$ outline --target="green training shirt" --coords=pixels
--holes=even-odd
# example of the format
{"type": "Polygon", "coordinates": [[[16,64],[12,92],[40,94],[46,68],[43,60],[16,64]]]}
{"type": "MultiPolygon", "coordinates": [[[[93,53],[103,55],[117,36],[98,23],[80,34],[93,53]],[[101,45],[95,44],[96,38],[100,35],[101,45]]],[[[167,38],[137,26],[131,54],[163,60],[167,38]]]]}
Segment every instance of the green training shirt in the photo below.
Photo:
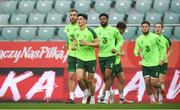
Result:
{"type": "MultiPolygon", "coordinates": [[[[120,56],[119,55],[116,55],[116,57],[115,57],[115,64],[119,64],[121,62],[120,56]]],[[[121,34],[120,34],[120,37],[121,37],[121,45],[119,47],[118,53],[121,52],[121,49],[124,42],[124,40],[121,34]]],[[[115,45],[117,45],[117,43],[115,42],[115,45]]],[[[117,40],[116,41],[117,41],[117,40]]]]}
{"type": "Polygon", "coordinates": [[[160,63],[160,59],[162,59],[162,52],[163,44],[162,46],[161,42],[159,38],[161,37],[159,37],[155,34],[151,32],[150,31],[148,35],[143,35],[145,34],[140,35],[136,40],[134,52],[135,56],[138,56],[139,54],[139,50],[143,51],[142,52],[142,65],[145,66],[158,66],[160,63]]]}
{"type": "Polygon", "coordinates": [[[115,54],[113,54],[111,50],[114,48],[118,51],[120,50],[120,45],[122,45],[122,37],[119,32],[118,29],[114,28],[116,27],[109,26],[105,27],[105,28],[101,26],[99,27],[98,27],[94,29],[97,35],[97,37],[100,43],[99,49],[99,53],[98,56],[101,57],[106,57],[115,56],[115,54]],[[117,45],[115,45],[115,41],[117,40],[117,45]]]}
{"type": "Polygon", "coordinates": [[[86,28],[82,30],[80,29],[78,29],[75,33],[75,37],[78,43],[77,49],[75,50],[76,52],[76,57],[81,60],[84,61],[89,61],[94,60],[96,59],[94,47],[90,46],[84,46],[79,43],[81,42],[79,41],[84,40],[88,42],[93,42],[94,39],[98,37],[96,36],[95,32],[91,29],[86,27],[86,28]]]}
{"type": "Polygon", "coordinates": [[[167,56],[167,48],[170,48],[171,46],[171,42],[169,38],[161,34],[160,36],[159,36],[162,43],[163,47],[166,47],[162,49],[163,60],[164,58],[166,63],[167,61],[168,63],[167,56]]]}
{"type": "Polygon", "coordinates": [[[67,42],[68,47],[69,47],[68,51],[68,55],[75,57],[76,57],[75,51],[72,51],[71,49],[73,42],[73,38],[74,36],[73,35],[76,30],[80,28],[79,27],[78,24],[73,24],[69,23],[71,24],[66,25],[65,29],[65,33],[66,33],[68,37],[67,42]]]}

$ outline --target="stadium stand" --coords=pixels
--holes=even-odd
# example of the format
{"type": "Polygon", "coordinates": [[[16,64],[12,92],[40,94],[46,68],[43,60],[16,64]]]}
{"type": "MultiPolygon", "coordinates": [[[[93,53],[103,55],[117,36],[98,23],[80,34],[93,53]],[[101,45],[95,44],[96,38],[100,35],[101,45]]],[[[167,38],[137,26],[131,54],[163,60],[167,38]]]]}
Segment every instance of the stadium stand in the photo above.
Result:
{"type": "Polygon", "coordinates": [[[29,16],[22,14],[14,14],[16,15],[12,15],[10,19],[10,24],[19,25],[25,25],[27,22],[27,17],[29,16]]]}
{"type": "Polygon", "coordinates": [[[23,27],[20,29],[20,33],[18,34],[20,34],[18,38],[20,40],[27,40],[27,41],[35,39],[37,31],[37,28],[35,27],[23,27]]]}
{"type": "Polygon", "coordinates": [[[136,35],[136,33],[137,27],[127,27],[124,34],[123,35],[124,39],[129,40],[134,39],[136,35]]]}
{"type": "Polygon", "coordinates": [[[95,1],[95,6],[94,7],[97,13],[102,13],[109,12],[111,7],[111,2],[113,1],[107,0],[97,0],[99,1],[95,1]]]}
{"type": "Polygon", "coordinates": [[[162,13],[148,12],[147,14],[146,12],[145,20],[150,22],[151,24],[155,24],[157,22],[162,22],[162,13]]]}
{"type": "Polygon", "coordinates": [[[37,2],[36,9],[38,13],[46,14],[52,10],[52,7],[53,1],[47,1],[49,0],[43,1],[41,1],[41,0],[37,2]]]}
{"type": "Polygon", "coordinates": [[[171,36],[172,34],[173,27],[164,27],[163,30],[163,34],[169,38],[173,37],[171,36]]]}
{"type": "Polygon", "coordinates": [[[34,10],[35,5],[35,1],[29,1],[31,0],[27,1],[20,1],[18,7],[20,13],[25,14],[29,14],[33,12],[34,10]]]}
{"type": "Polygon", "coordinates": [[[151,0],[138,0],[138,2],[137,0],[135,5],[136,11],[137,11],[141,13],[146,13],[150,11],[152,2],[151,0]]]}
{"type": "Polygon", "coordinates": [[[16,1],[4,1],[3,3],[2,1],[1,9],[2,7],[2,12],[6,14],[11,14],[16,12],[17,8],[17,6],[18,2],[16,1]]]}
{"type": "Polygon", "coordinates": [[[115,4],[115,10],[119,13],[124,14],[130,12],[131,8],[131,5],[132,1],[130,0],[117,0],[115,4]]]}
{"type": "Polygon", "coordinates": [[[75,4],[74,8],[80,13],[84,13],[89,12],[91,7],[90,8],[91,4],[91,1],[81,0],[83,1],[76,1],[75,4]]]}
{"type": "Polygon", "coordinates": [[[174,38],[178,40],[180,40],[180,27],[175,27],[174,32],[174,38]]]}
{"type": "Polygon", "coordinates": [[[173,12],[179,14],[180,14],[180,0],[172,0],[170,7],[172,11],[173,12]]]}
{"type": "Polygon", "coordinates": [[[55,4],[54,8],[57,13],[65,14],[68,13],[71,7],[72,1],[66,0],[57,0],[55,3],[55,4]]]}
{"type": "Polygon", "coordinates": [[[18,35],[19,28],[15,27],[6,27],[2,29],[2,33],[1,34],[3,39],[11,41],[16,39],[18,35]]]}
{"type": "Polygon", "coordinates": [[[119,21],[123,21],[129,25],[124,35],[127,40],[136,38],[140,34],[139,30],[139,26],[142,21],[146,20],[153,24],[157,22],[162,22],[166,25],[164,28],[164,34],[170,38],[174,38],[180,40],[180,39],[177,35],[178,31],[178,27],[180,23],[180,0],[2,0],[0,3],[0,25],[6,25],[5,27],[1,26],[0,29],[0,39],[3,40],[46,40],[56,39],[59,40],[66,40],[66,36],[64,32],[64,25],[69,23],[69,19],[68,14],[71,9],[76,8],[80,13],[84,13],[88,14],[88,24],[92,24],[98,26],[99,24],[99,13],[109,13],[109,24],[115,24],[119,21]],[[27,27],[29,25],[63,25],[59,27],[41,27],[33,26],[27,27]],[[13,27],[9,25],[25,25],[26,27],[13,27]],[[132,27],[130,26],[134,24],[138,25],[132,27]]]}
{"type": "Polygon", "coordinates": [[[49,13],[46,18],[46,24],[61,24],[63,21],[63,15],[62,14],[54,13],[49,13]]]}
{"type": "Polygon", "coordinates": [[[38,29],[38,33],[37,40],[49,40],[54,37],[55,31],[55,27],[41,27],[38,29]]]}
{"type": "Polygon", "coordinates": [[[45,16],[46,15],[37,13],[33,13],[31,14],[30,15],[28,20],[28,24],[44,24],[45,22],[45,16]]]}
{"type": "Polygon", "coordinates": [[[153,7],[155,11],[159,13],[163,13],[167,11],[168,11],[170,2],[170,0],[154,0],[154,2],[153,7]]]}

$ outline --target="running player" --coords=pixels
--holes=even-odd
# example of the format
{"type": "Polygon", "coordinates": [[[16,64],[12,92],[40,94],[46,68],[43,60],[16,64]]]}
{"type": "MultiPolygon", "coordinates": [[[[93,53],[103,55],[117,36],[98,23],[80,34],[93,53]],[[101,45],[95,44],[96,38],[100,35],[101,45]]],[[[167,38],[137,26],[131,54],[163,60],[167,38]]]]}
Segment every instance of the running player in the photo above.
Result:
{"type": "Polygon", "coordinates": [[[99,18],[101,26],[96,28],[95,27],[95,31],[97,35],[99,41],[100,41],[99,51],[98,58],[99,56],[99,61],[101,72],[103,76],[105,84],[105,96],[103,101],[101,102],[104,103],[109,103],[110,89],[112,82],[112,70],[115,60],[115,54],[118,50],[121,44],[121,36],[117,29],[116,28],[109,25],[108,24],[108,20],[109,16],[107,14],[103,13],[99,15],[99,18]],[[115,42],[117,39],[117,44],[115,47],[115,42]]]}
{"type": "Polygon", "coordinates": [[[65,30],[66,33],[68,37],[67,41],[67,45],[65,46],[68,46],[69,50],[68,48],[68,64],[67,69],[69,73],[68,85],[70,93],[69,92],[70,98],[68,101],[68,103],[74,103],[75,96],[74,95],[75,85],[76,87],[75,83],[75,79],[76,63],[76,56],[75,51],[72,51],[73,43],[74,36],[73,35],[74,31],[75,31],[80,28],[79,27],[77,24],[77,16],[78,12],[75,10],[71,10],[70,13],[70,17],[69,15],[70,20],[70,24],[66,25],[65,30]]]}
{"type": "Polygon", "coordinates": [[[142,68],[143,76],[145,81],[146,89],[147,92],[150,97],[151,103],[156,103],[153,92],[153,87],[156,88],[160,88],[160,85],[158,84],[159,70],[159,65],[161,60],[163,59],[162,54],[162,49],[163,47],[158,36],[155,34],[151,32],[149,32],[150,28],[150,23],[146,21],[143,21],[141,24],[142,30],[142,34],[136,40],[136,42],[134,52],[135,56],[141,56],[142,58],[142,68]]]}
{"type": "Polygon", "coordinates": [[[156,96],[159,96],[158,101],[159,103],[163,103],[163,96],[165,99],[166,95],[166,92],[164,83],[166,74],[167,73],[168,65],[168,56],[170,55],[171,51],[171,40],[170,42],[169,38],[162,34],[163,26],[163,24],[159,22],[158,24],[157,22],[154,26],[154,29],[155,33],[159,36],[161,41],[165,48],[164,47],[163,54],[163,60],[161,61],[160,68],[160,72],[159,79],[161,86],[161,91],[160,89],[158,90],[159,94],[156,96]]]}
{"type": "Polygon", "coordinates": [[[86,24],[87,24],[87,15],[83,14],[78,14],[78,18],[77,20],[79,27],[79,29],[74,33],[76,40],[77,44],[75,49],[76,53],[77,61],[76,70],[76,74],[78,82],[79,85],[81,89],[84,93],[83,99],[82,100],[82,104],[86,104],[87,103],[87,99],[91,94],[90,104],[95,104],[95,87],[94,78],[94,74],[96,70],[96,59],[94,47],[99,46],[99,41],[98,43],[97,37],[95,33],[92,29],[88,28],[86,24]],[[90,93],[89,92],[87,85],[86,85],[84,80],[89,80],[85,82],[91,81],[90,82],[92,83],[89,83],[90,93]],[[86,73],[84,72],[88,72],[88,78],[86,79],[84,74],[86,73]]]}
{"type": "MultiPolygon", "coordinates": [[[[124,86],[125,79],[122,66],[121,63],[120,56],[123,56],[121,57],[125,56],[124,50],[123,52],[122,50],[122,46],[124,41],[122,36],[121,37],[121,41],[122,43],[119,48],[121,49],[116,53],[115,65],[113,67],[112,73],[112,77],[114,80],[116,76],[119,82],[118,84],[119,96],[119,103],[133,103],[133,101],[128,100],[124,98],[123,94],[124,86]]],[[[118,22],[116,26],[116,27],[119,31],[121,35],[123,35],[123,33],[124,33],[127,26],[126,25],[124,22],[118,22]]]]}

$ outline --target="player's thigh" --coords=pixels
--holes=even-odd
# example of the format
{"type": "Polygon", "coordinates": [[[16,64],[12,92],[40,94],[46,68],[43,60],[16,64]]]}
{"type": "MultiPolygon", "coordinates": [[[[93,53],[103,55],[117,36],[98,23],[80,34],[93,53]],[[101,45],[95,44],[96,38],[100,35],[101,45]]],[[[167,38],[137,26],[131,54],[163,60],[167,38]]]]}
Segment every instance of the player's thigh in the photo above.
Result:
{"type": "Polygon", "coordinates": [[[107,68],[111,70],[111,72],[115,62],[115,56],[110,56],[112,57],[107,57],[105,66],[106,70],[107,68]]]}
{"type": "Polygon", "coordinates": [[[89,74],[94,74],[96,70],[96,60],[91,60],[93,61],[87,61],[86,64],[86,70],[88,73],[89,74]]]}
{"type": "Polygon", "coordinates": [[[154,67],[150,67],[150,75],[151,77],[157,79],[155,78],[159,78],[159,70],[160,70],[159,66],[152,66],[154,67]]]}
{"type": "Polygon", "coordinates": [[[165,63],[164,64],[159,66],[160,71],[158,72],[161,74],[162,74],[166,75],[168,67],[168,65],[169,64],[165,63]]]}
{"type": "Polygon", "coordinates": [[[82,79],[84,77],[85,67],[85,62],[79,59],[77,59],[76,69],[76,73],[77,79],[82,79]]]}
{"type": "Polygon", "coordinates": [[[70,72],[73,73],[76,71],[76,57],[68,56],[68,60],[67,69],[70,74],[70,72]]]}
{"type": "Polygon", "coordinates": [[[146,66],[143,66],[142,64],[142,69],[143,77],[150,77],[150,68],[146,66]]]}
{"type": "Polygon", "coordinates": [[[163,74],[159,74],[159,81],[162,83],[164,83],[165,77],[167,75],[163,74]]]}
{"type": "Polygon", "coordinates": [[[113,78],[117,77],[119,81],[120,80],[123,80],[124,78],[123,71],[121,63],[119,64],[117,64],[113,66],[112,72],[112,76],[113,78]]]}
{"type": "Polygon", "coordinates": [[[99,64],[102,75],[104,76],[105,70],[105,63],[106,63],[104,59],[103,58],[99,58],[99,64]]]}

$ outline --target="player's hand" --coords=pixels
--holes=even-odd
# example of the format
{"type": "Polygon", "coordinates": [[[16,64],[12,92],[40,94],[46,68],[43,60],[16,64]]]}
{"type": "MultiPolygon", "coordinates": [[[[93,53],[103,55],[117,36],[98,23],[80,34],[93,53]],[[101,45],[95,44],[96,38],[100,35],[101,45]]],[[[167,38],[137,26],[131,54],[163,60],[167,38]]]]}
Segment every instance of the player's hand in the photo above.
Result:
{"type": "Polygon", "coordinates": [[[99,47],[99,42],[94,42],[93,45],[93,47],[99,47]]]}
{"type": "Polygon", "coordinates": [[[76,50],[76,46],[72,46],[71,49],[72,51],[76,50]]]}
{"type": "Polygon", "coordinates": [[[123,57],[125,56],[125,52],[123,50],[122,53],[121,51],[119,55],[123,57]]]}
{"type": "Polygon", "coordinates": [[[62,50],[66,50],[67,47],[64,45],[62,48],[62,50]]]}
{"type": "Polygon", "coordinates": [[[160,65],[163,65],[164,63],[164,61],[162,60],[160,60],[160,65]]]}
{"type": "Polygon", "coordinates": [[[86,46],[89,44],[84,40],[80,40],[80,44],[86,46]]]}
{"type": "Polygon", "coordinates": [[[110,51],[114,54],[117,52],[115,48],[114,48],[110,51]]]}

